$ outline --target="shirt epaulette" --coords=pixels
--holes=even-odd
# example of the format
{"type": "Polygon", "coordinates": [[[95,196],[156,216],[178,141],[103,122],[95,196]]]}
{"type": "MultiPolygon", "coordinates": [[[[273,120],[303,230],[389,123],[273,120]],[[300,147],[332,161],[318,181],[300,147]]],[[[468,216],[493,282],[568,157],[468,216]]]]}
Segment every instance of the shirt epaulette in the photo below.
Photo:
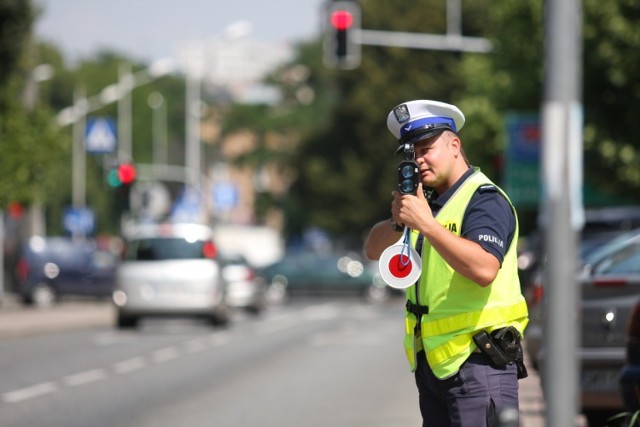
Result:
{"type": "Polygon", "coordinates": [[[493,192],[494,193],[498,191],[496,186],[492,184],[486,184],[479,187],[478,188],[478,192],[481,193],[489,193],[493,192]]]}

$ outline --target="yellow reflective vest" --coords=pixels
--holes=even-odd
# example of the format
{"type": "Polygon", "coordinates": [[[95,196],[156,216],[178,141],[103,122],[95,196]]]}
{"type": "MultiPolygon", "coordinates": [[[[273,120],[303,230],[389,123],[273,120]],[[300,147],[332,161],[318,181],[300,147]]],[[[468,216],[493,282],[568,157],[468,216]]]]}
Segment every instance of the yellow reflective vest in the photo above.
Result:
{"type": "MultiPolygon", "coordinates": [[[[516,215],[516,230],[496,278],[490,285],[483,287],[456,272],[424,238],[422,250],[422,274],[417,284],[410,287],[406,291],[408,300],[415,304],[428,307],[428,314],[418,316],[406,310],[405,351],[412,370],[416,370],[416,353],[423,348],[429,365],[436,376],[441,379],[454,375],[476,347],[471,337],[477,332],[484,329],[490,332],[506,326],[513,326],[522,333],[528,322],[527,306],[521,292],[517,268],[517,248],[518,227],[516,215]]],[[[477,168],[462,184],[436,215],[436,220],[454,234],[460,236],[463,217],[468,204],[476,190],[483,185],[494,184],[477,168]]],[[[419,233],[413,229],[411,240],[415,248],[419,233]]],[[[502,190],[496,187],[510,204],[509,200],[502,190]]]]}

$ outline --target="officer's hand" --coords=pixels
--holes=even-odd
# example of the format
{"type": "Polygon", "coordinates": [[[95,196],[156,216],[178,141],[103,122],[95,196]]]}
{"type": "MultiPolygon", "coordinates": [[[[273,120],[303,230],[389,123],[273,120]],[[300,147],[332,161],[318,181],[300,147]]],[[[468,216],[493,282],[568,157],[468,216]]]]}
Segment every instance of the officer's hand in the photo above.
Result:
{"type": "Polygon", "coordinates": [[[432,212],[424,195],[422,184],[419,184],[416,195],[404,194],[394,191],[393,194],[394,199],[392,203],[392,214],[395,221],[403,224],[412,229],[420,229],[420,224],[428,219],[432,218],[432,212]]]}

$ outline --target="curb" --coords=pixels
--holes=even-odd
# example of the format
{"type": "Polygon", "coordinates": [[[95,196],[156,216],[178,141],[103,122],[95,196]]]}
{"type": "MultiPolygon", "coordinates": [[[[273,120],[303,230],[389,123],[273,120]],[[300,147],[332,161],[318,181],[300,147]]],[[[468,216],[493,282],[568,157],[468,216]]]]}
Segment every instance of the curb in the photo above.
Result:
{"type": "Polygon", "coordinates": [[[98,326],[108,326],[113,324],[114,310],[113,305],[108,301],[64,301],[50,307],[27,307],[22,305],[15,296],[8,297],[5,293],[5,297],[0,306],[0,339],[7,338],[33,335],[98,326]]]}

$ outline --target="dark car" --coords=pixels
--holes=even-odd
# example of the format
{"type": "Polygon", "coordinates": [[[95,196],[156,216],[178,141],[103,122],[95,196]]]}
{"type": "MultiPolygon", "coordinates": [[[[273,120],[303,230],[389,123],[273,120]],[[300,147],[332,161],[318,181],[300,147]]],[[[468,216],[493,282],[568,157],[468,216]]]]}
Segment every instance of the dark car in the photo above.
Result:
{"type": "MultiPolygon", "coordinates": [[[[625,329],[640,291],[640,228],[623,234],[591,251],[584,259],[581,272],[577,276],[577,282],[581,291],[580,317],[581,325],[581,337],[577,355],[580,360],[580,390],[582,411],[591,426],[603,426],[606,419],[624,409],[619,390],[619,374],[624,364],[625,344],[625,329]]],[[[544,322],[544,302],[530,310],[531,325],[541,329],[544,322]]],[[[537,354],[539,364],[543,368],[545,361],[545,353],[540,336],[536,346],[541,349],[537,354]]],[[[533,337],[525,332],[525,339],[528,344],[533,337]]]]}
{"type": "Polygon", "coordinates": [[[379,302],[387,299],[391,291],[382,280],[377,269],[377,262],[364,261],[361,257],[353,253],[317,252],[304,251],[287,253],[282,260],[262,269],[260,273],[270,287],[269,291],[271,295],[277,294],[289,296],[302,295],[335,295],[346,294],[359,295],[372,302],[379,302]]]}
{"type": "Polygon", "coordinates": [[[34,236],[22,247],[16,267],[17,290],[24,304],[44,306],[53,304],[57,300],[65,296],[111,297],[115,281],[115,272],[118,261],[117,255],[107,250],[100,249],[95,241],[88,239],[79,240],[63,237],[46,237],[34,236]]]}
{"type": "Polygon", "coordinates": [[[629,411],[634,412],[640,410],[640,299],[635,301],[631,315],[626,330],[626,344],[625,363],[620,374],[620,388],[625,407],[629,411]]]}
{"type": "MultiPolygon", "coordinates": [[[[520,279],[523,292],[528,304],[531,319],[525,333],[528,353],[533,364],[537,367],[543,334],[543,283],[545,263],[544,238],[543,230],[537,229],[521,240],[525,242],[518,252],[518,266],[520,279]]],[[[585,223],[581,231],[580,242],[578,247],[579,269],[583,268],[588,259],[602,247],[615,238],[640,226],[640,206],[616,206],[604,208],[590,209],[585,210],[585,223]]]]}

